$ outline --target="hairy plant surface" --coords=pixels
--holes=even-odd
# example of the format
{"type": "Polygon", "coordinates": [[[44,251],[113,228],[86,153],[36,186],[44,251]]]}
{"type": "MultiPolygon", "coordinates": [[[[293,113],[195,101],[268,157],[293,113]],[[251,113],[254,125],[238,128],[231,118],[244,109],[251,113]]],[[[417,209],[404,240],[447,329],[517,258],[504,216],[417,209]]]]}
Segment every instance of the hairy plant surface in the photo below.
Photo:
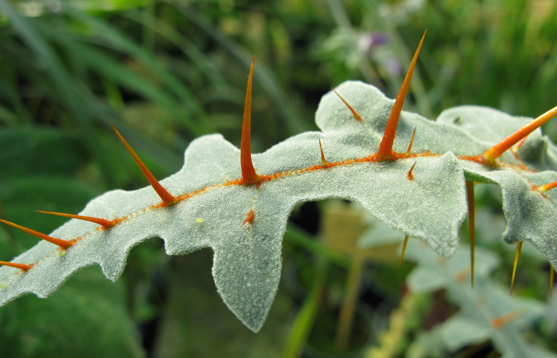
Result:
{"type": "Polygon", "coordinates": [[[89,265],[98,264],[109,279],[116,280],[123,271],[130,248],[149,238],[163,238],[168,255],[184,254],[210,246],[214,250],[213,275],[219,293],[227,305],[246,326],[255,331],[261,328],[276,293],[281,271],[281,244],[288,217],[294,206],[300,202],[333,198],[344,198],[358,202],[380,221],[408,236],[421,239],[440,255],[451,256],[457,247],[458,230],[467,213],[466,181],[498,184],[502,190],[504,211],[509,223],[503,237],[509,243],[529,240],[557,267],[554,234],[557,230],[557,192],[549,191],[547,184],[557,181],[557,148],[538,130],[531,132],[557,112],[556,107],[533,122],[528,118],[514,117],[493,109],[473,106],[465,106],[447,109],[434,122],[414,113],[400,112],[417,55],[395,104],[374,87],[360,82],[346,82],[323,97],[316,114],[316,121],[321,131],[296,135],[260,154],[251,155],[249,136],[252,74],[249,78],[241,149],[236,148],[219,135],[206,135],[192,142],[185,152],[185,164],[181,170],[158,183],[123,140],[153,186],[129,192],[118,190],[108,192],[91,201],[76,218],[65,223],[33,248],[13,259],[12,267],[0,267],[0,303],[4,304],[25,293],[46,297],[56,290],[73,273],[89,265]],[[502,152],[532,132],[515,153],[502,152]],[[517,136],[511,140],[506,137],[517,131],[517,136]]]}

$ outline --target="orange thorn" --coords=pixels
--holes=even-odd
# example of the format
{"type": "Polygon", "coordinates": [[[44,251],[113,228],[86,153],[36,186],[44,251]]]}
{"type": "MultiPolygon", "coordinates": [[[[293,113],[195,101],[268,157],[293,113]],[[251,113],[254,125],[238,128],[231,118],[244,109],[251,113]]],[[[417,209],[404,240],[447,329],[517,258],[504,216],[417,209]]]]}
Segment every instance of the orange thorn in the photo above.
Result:
{"type": "Polygon", "coordinates": [[[259,177],[256,172],[253,165],[251,155],[251,105],[252,89],[253,71],[255,59],[254,55],[249,74],[245,102],[243,120],[241,144],[241,161],[242,179],[245,184],[252,184],[259,181],[259,177]]]}
{"type": "Polygon", "coordinates": [[[59,246],[63,249],[67,249],[75,243],[72,241],[64,240],[52,237],[30,229],[24,227],[14,223],[1,219],[0,218],[0,222],[6,224],[35,236],[59,246]]]}
{"type": "Polygon", "coordinates": [[[407,235],[405,235],[403,246],[400,259],[399,262],[399,267],[401,267],[403,260],[406,249],[408,242],[409,236],[407,235]]]}
{"type": "Polygon", "coordinates": [[[427,29],[423,35],[412,60],[408,71],[396,99],[387,124],[382,141],[376,154],[380,160],[388,160],[392,158],[393,153],[392,148],[396,133],[399,118],[404,102],[410,83],[411,79],[417,60],[420,51],[427,31],[427,29]]]}
{"type": "Polygon", "coordinates": [[[45,211],[37,210],[37,212],[47,214],[65,217],[81,220],[92,222],[97,224],[100,225],[106,229],[111,227],[116,224],[115,223],[114,221],[111,221],[104,219],[94,217],[77,215],[64,213],[54,212],[45,211]]]}
{"type": "Polygon", "coordinates": [[[557,187],[557,181],[541,186],[537,187],[536,190],[541,193],[545,193],[545,192],[550,190],[556,187],[557,187]]]}
{"type": "Polygon", "coordinates": [[[491,320],[491,326],[496,329],[500,328],[516,319],[521,315],[523,310],[519,308],[513,311],[507,313],[501,316],[495,318],[491,320]]]}
{"type": "Polygon", "coordinates": [[[323,150],[322,145],[320,138],[319,139],[320,152],[321,154],[322,166],[326,167],[328,164],[328,163],[325,158],[323,150]]]}
{"type": "Polygon", "coordinates": [[[469,225],[470,247],[470,251],[471,273],[471,286],[473,290],[474,284],[474,277],[475,255],[475,212],[474,189],[474,182],[466,179],[466,186],[468,205],[468,221],[469,225]]]}
{"type": "Polygon", "coordinates": [[[253,209],[251,209],[246,216],[246,217],[242,224],[241,225],[242,228],[246,223],[250,225],[250,227],[253,223],[255,217],[255,213],[253,209]]]}
{"type": "Polygon", "coordinates": [[[557,106],[538,117],[531,122],[515,132],[488,150],[483,154],[483,158],[489,162],[493,162],[507,150],[517,143],[519,141],[527,136],[532,132],[548,121],[556,115],[557,115],[557,106]]]}
{"type": "Polygon", "coordinates": [[[515,153],[516,154],[520,148],[524,143],[527,139],[528,136],[527,136],[523,138],[516,146],[511,149],[513,153],[515,153]]]}
{"type": "Polygon", "coordinates": [[[413,174],[412,173],[412,172],[414,168],[417,163],[417,160],[412,166],[409,171],[408,170],[407,176],[409,180],[413,180],[414,178],[413,174]]]}
{"type": "Polygon", "coordinates": [[[24,264],[11,262],[1,261],[0,260],[0,265],[8,266],[10,267],[17,268],[25,272],[32,268],[33,265],[24,264]]]}
{"type": "Polygon", "coordinates": [[[350,104],[333,88],[331,88],[333,92],[337,95],[348,108],[351,112],[355,119],[362,123],[364,122],[360,114],[356,112],[350,104]]]}
{"type": "Polygon", "coordinates": [[[113,129],[119,138],[133,158],[139,167],[150,184],[157,193],[162,200],[166,207],[174,204],[178,202],[177,198],[170,194],[158,181],[152,174],[135,152],[115,127],[114,125],[110,124],[113,129]]]}
{"type": "Polygon", "coordinates": [[[554,282],[555,271],[552,265],[550,263],[550,298],[552,297],[554,282]]]}
{"type": "Polygon", "coordinates": [[[517,243],[517,244],[514,261],[512,276],[511,283],[510,294],[512,295],[514,284],[517,267],[518,262],[520,253],[522,247],[523,241],[521,241],[517,243]]]}
{"type": "Polygon", "coordinates": [[[413,133],[407,150],[405,154],[407,156],[411,155],[410,154],[414,139],[417,127],[415,127],[413,131],[413,133]]]}

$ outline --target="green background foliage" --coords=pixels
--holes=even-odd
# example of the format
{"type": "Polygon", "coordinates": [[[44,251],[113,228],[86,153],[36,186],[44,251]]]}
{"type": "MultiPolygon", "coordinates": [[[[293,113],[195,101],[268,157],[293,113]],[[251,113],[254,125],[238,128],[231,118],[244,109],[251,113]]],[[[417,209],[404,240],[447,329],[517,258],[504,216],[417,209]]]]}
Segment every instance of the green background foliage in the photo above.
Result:
{"type": "MultiPolygon", "coordinates": [[[[107,125],[115,122],[157,177],[164,178],[182,166],[184,147],[198,135],[217,132],[238,145],[247,70],[253,54],[257,55],[253,107],[253,151],[259,152],[296,133],[312,129],[318,100],[332,87],[348,79],[360,79],[380,87],[391,99],[396,95],[412,53],[425,27],[429,30],[405,107],[434,119],[444,108],[465,104],[482,104],[514,114],[534,117],[555,105],[554,84],[557,73],[557,8],[551,0],[427,1],[289,1],[264,3],[232,0],[210,1],[71,1],[69,5],[55,1],[0,1],[0,191],[0,217],[48,233],[63,223],[63,219],[36,214],[35,209],[77,213],[91,197],[113,188],[135,189],[146,183],[107,125]],[[371,39],[379,40],[388,36],[388,43],[370,45],[371,39]]],[[[115,285],[106,281],[78,287],[89,301],[100,287],[114,295],[108,314],[122,319],[87,323],[77,318],[90,314],[91,305],[75,304],[72,322],[61,322],[67,344],[78,327],[86,337],[96,337],[101,330],[112,330],[121,323],[121,336],[122,347],[109,339],[101,345],[135,352],[140,345],[152,356],[162,356],[163,347],[191,354],[200,317],[172,321],[170,298],[183,282],[169,278],[176,269],[179,274],[202,269],[192,265],[184,268],[161,252],[161,243],[153,239],[133,250],[123,281],[115,285]],[[174,337],[166,327],[175,324],[186,327],[184,336],[174,337]]],[[[330,264],[346,259],[315,241],[316,231],[311,219],[314,208],[305,206],[296,210],[294,220],[303,229],[289,229],[285,246],[285,266],[291,261],[302,267],[314,267],[308,257],[326,257],[330,264]]],[[[298,305],[303,301],[306,326],[311,324],[312,310],[318,311],[319,294],[307,295],[314,301],[289,297],[282,286],[273,310],[284,309],[282,320],[267,325],[257,337],[246,333],[244,347],[272,339],[284,342],[290,331],[303,338],[303,326],[290,326],[305,319],[295,319],[298,305]]],[[[49,302],[26,296],[23,303],[14,302],[1,310],[0,352],[17,337],[38,337],[41,327],[33,321],[34,312],[49,302]]],[[[488,238],[493,220],[499,219],[500,193],[487,186],[477,189],[477,200],[494,219],[478,226],[480,243],[499,255],[502,261],[492,278],[507,285],[513,250],[488,238]]],[[[546,302],[547,266],[534,255],[525,254],[520,263],[516,292],[546,302]]],[[[400,293],[403,282],[399,270],[374,262],[364,272],[364,282],[391,282],[378,289],[386,296],[400,293]]],[[[221,310],[204,336],[214,338],[205,348],[196,347],[195,356],[201,357],[215,341],[225,345],[227,333],[245,329],[239,322],[221,318],[231,313],[221,310]]],[[[37,242],[25,234],[3,227],[0,232],[1,259],[8,260],[37,242]]],[[[334,264],[328,270],[326,285],[331,302],[344,291],[345,266],[334,264]]],[[[207,313],[223,308],[210,281],[197,302],[187,304],[195,312],[209,296],[217,302],[207,313]]],[[[97,267],[72,278],[57,295],[78,298],[70,283],[98,276],[97,267]]],[[[531,329],[540,345],[550,344],[552,322],[546,321],[531,329]]],[[[546,131],[556,140],[557,122],[547,124],[546,131]]],[[[283,345],[279,345],[265,356],[281,356],[283,345]]],[[[310,281],[305,288],[316,293],[320,284],[310,281]]],[[[45,339],[43,353],[53,346],[45,339]]],[[[250,348],[238,348],[240,357],[250,348]]],[[[313,277],[311,268],[301,276],[313,277]]]]}

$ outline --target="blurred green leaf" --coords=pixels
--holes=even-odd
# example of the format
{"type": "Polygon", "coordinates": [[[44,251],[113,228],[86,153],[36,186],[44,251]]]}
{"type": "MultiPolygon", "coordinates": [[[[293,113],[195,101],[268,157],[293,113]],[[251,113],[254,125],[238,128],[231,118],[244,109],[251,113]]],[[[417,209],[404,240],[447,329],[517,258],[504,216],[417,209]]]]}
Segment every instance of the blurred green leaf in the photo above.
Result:
{"type": "Polygon", "coordinates": [[[124,282],[114,283],[107,281],[97,267],[92,267],[83,270],[47,301],[28,294],[0,310],[0,355],[6,357],[29,357],[56,358],[61,357],[120,358],[124,357],[137,358],[146,357],[145,353],[141,347],[138,334],[127,312],[125,304],[124,282]]]}

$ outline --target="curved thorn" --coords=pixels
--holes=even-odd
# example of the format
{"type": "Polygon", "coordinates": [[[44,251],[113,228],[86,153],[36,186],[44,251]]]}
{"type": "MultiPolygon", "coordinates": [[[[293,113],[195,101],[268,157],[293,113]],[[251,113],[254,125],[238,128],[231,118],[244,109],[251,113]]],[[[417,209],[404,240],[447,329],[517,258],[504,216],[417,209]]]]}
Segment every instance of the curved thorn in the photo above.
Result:
{"type": "Polygon", "coordinates": [[[414,168],[417,163],[417,160],[412,166],[409,171],[408,170],[407,176],[409,180],[413,180],[414,178],[413,174],[412,173],[412,172],[414,168]]]}
{"type": "Polygon", "coordinates": [[[27,271],[33,267],[33,265],[24,264],[20,263],[8,262],[4,261],[0,261],[0,265],[8,266],[10,267],[17,268],[25,272],[26,271],[27,271]]]}
{"type": "Polygon", "coordinates": [[[410,83],[417,60],[420,51],[427,32],[427,30],[425,30],[411,63],[395,102],[385,129],[384,135],[377,153],[378,158],[382,160],[389,160],[392,156],[392,148],[396,133],[399,118],[404,102],[410,83]]]}
{"type": "Polygon", "coordinates": [[[158,181],[144,164],[142,161],[120,133],[113,124],[110,124],[112,128],[133,158],[136,163],[139,167],[150,184],[157,193],[166,206],[174,205],[178,200],[165,189],[158,181]]]}
{"type": "Polygon", "coordinates": [[[557,115],[557,106],[556,106],[538,117],[528,124],[518,130],[488,150],[483,154],[484,159],[490,162],[493,162],[506,151],[522,139],[529,135],[532,132],[544,124],[556,115],[557,115]]]}
{"type": "Polygon", "coordinates": [[[471,287],[473,290],[474,284],[474,277],[475,255],[475,212],[474,189],[474,182],[466,179],[466,186],[468,205],[468,220],[469,226],[470,248],[470,253],[471,275],[471,287]]]}
{"type": "Polygon", "coordinates": [[[410,236],[406,235],[405,236],[401,253],[401,256],[399,262],[399,267],[401,267],[404,257],[406,249],[408,242],[409,237],[410,236]]]}
{"type": "Polygon", "coordinates": [[[333,88],[330,89],[342,100],[342,101],[348,108],[356,120],[363,123],[363,120],[360,114],[356,112],[352,106],[333,88]]]}
{"type": "Polygon", "coordinates": [[[26,232],[39,238],[59,246],[63,249],[67,249],[74,244],[74,242],[60,239],[49,236],[36,231],[2,219],[0,219],[0,222],[11,226],[15,228],[26,232]]]}
{"type": "Polygon", "coordinates": [[[328,164],[328,163],[325,158],[323,150],[322,145],[320,138],[319,139],[320,152],[321,154],[322,166],[327,166],[328,164]]]}
{"type": "Polygon", "coordinates": [[[416,132],[417,127],[415,127],[413,131],[409,145],[405,154],[407,156],[411,155],[410,154],[414,139],[416,132]]]}
{"type": "Polygon", "coordinates": [[[517,243],[514,261],[513,270],[512,274],[511,283],[510,294],[512,295],[514,284],[517,267],[518,262],[520,253],[522,247],[523,241],[521,241],[517,243]]]}
{"type": "Polygon", "coordinates": [[[63,213],[57,212],[53,212],[37,210],[37,212],[47,214],[65,217],[92,222],[97,224],[100,225],[105,228],[109,228],[116,224],[114,223],[116,222],[94,217],[78,215],[63,213]]]}

